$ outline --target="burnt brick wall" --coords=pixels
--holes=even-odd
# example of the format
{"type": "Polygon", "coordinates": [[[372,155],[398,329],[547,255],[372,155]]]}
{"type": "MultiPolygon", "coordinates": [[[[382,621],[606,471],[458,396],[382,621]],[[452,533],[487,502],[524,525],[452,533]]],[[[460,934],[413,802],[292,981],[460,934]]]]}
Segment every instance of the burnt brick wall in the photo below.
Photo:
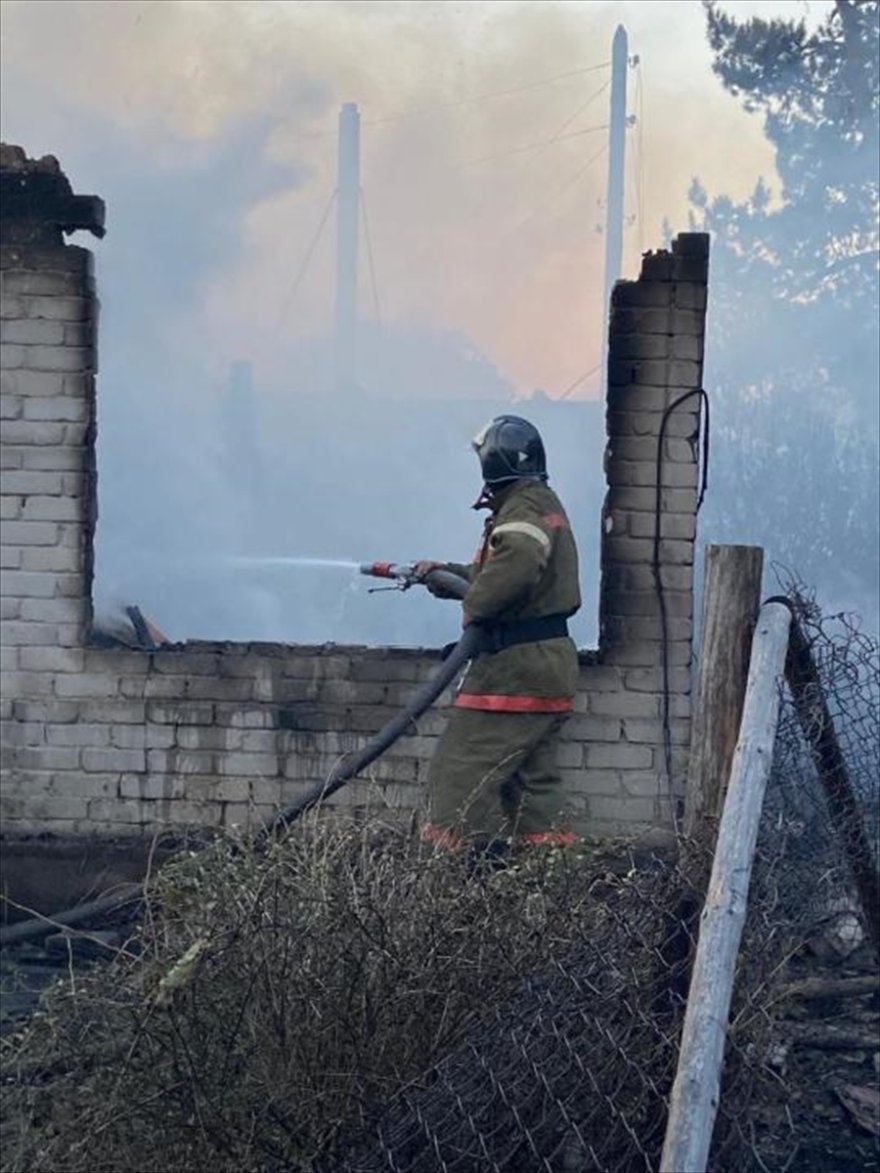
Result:
{"type": "MultiPolygon", "coordinates": [[[[196,643],[154,652],[95,646],[91,624],[97,302],[90,253],[50,235],[5,232],[2,247],[2,467],[0,489],[2,592],[2,816],[7,837],[34,833],[143,835],[162,825],[227,825],[265,819],[325,776],[339,756],[377,732],[438,665],[434,651],[196,643]]],[[[695,396],[673,413],[666,426],[662,465],[660,570],[669,619],[666,646],[668,690],[664,699],[664,644],[652,566],[657,446],[663,412],[679,395],[700,387],[709,240],[693,233],[678,237],[671,253],[648,254],[639,281],[618,283],[613,298],[608,398],[607,495],[602,517],[601,647],[584,655],[576,711],[566,726],[559,762],[578,828],[597,836],[671,823],[670,786],[665,774],[662,713],[669,708],[674,792],[681,795],[689,730],[693,558],[697,493],[699,401],[695,396]]],[[[361,778],[335,796],[335,804],[409,810],[422,804],[426,766],[445,719],[442,703],[361,778]]]]}

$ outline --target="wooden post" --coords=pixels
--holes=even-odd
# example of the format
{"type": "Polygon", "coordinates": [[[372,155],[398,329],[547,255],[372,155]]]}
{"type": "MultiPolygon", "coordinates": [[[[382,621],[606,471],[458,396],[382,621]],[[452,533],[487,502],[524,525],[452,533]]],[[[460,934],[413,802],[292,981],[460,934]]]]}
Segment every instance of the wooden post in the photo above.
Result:
{"type": "Polygon", "coordinates": [[[709,827],[714,828],[720,815],[740,725],[748,671],[750,643],[760,605],[763,551],[760,547],[708,545],[705,555],[704,583],[698,676],[692,721],[690,754],[686,788],[684,832],[687,839],[697,837],[711,841],[709,827]]]}
{"type": "Polygon", "coordinates": [[[880,883],[873,851],[849,777],[848,771],[809,645],[798,622],[793,620],[786,674],[799,722],[815,763],[819,780],[825,792],[831,822],[843,845],[875,951],[880,957],[880,883]]]}
{"type": "Polygon", "coordinates": [[[762,606],[754,634],[742,721],[734,755],[732,772],[721,819],[712,869],[701,925],[660,1167],[661,1173],[705,1173],[719,1099],[721,1072],[737,956],[746,914],[749,884],[763,800],[771,766],[791,618],[790,608],[777,601],[762,606]]]}

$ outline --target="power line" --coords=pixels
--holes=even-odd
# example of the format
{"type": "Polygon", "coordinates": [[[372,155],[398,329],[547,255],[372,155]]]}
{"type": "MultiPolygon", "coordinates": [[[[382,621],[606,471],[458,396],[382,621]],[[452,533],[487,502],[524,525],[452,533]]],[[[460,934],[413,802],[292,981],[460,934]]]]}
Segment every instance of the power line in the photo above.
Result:
{"type": "Polygon", "coordinates": [[[556,397],[557,401],[564,399],[577,387],[601,369],[602,363],[601,361],[591,369],[577,378],[566,390],[556,397]]]}
{"type": "Polygon", "coordinates": [[[557,128],[555,135],[559,135],[564,131],[600,96],[610,88],[610,80],[606,82],[597,90],[570,116],[557,128]]]}
{"type": "Polygon", "coordinates": [[[637,193],[637,201],[639,220],[639,253],[643,252],[644,244],[644,161],[643,146],[644,112],[642,70],[640,61],[638,62],[636,79],[637,87],[637,140],[638,162],[637,193]]]}
{"type": "Polygon", "coordinates": [[[556,135],[533,144],[525,145],[462,162],[458,165],[464,167],[471,166],[494,160],[506,158],[518,154],[538,150],[554,143],[568,140],[608,129],[608,124],[588,128],[562,135],[556,135]]]}
{"type": "Polygon", "coordinates": [[[284,315],[293,299],[305,274],[313,254],[321,236],[337,194],[335,187],[328,201],[316,231],[307,248],[299,269],[288,292],[282,300],[279,310],[278,320],[279,326],[283,319],[284,315]]]}
{"type": "MultiPolygon", "coordinates": [[[[590,74],[610,67],[610,62],[603,62],[596,65],[572,70],[510,88],[472,96],[424,107],[412,107],[377,118],[363,121],[362,126],[380,125],[413,117],[424,117],[469,105],[514,95],[550,85],[560,81],[590,74]]],[[[332,130],[310,132],[291,140],[295,143],[310,139],[325,138],[337,134],[332,130]]]]}
{"type": "Polygon", "coordinates": [[[512,95],[553,84],[559,81],[589,74],[610,67],[610,62],[604,62],[594,66],[581,68],[515,87],[459,99],[429,107],[414,108],[408,111],[399,112],[376,119],[367,124],[377,125],[410,117],[424,116],[443,111],[512,95]]]}
{"type": "Polygon", "coordinates": [[[377,324],[381,327],[382,319],[375,272],[372,246],[366,207],[366,201],[363,189],[361,187],[361,208],[368,263],[374,307],[377,324]]]}
{"type": "Polygon", "coordinates": [[[607,151],[607,143],[604,143],[577,172],[566,180],[549,199],[544,201],[530,212],[512,231],[516,232],[522,230],[530,221],[553,205],[563,194],[576,184],[607,151]]]}

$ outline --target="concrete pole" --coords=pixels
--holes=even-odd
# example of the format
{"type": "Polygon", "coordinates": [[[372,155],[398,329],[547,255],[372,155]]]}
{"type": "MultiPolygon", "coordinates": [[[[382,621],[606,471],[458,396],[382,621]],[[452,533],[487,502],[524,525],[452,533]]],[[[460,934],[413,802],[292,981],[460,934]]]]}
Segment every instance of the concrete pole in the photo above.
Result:
{"type": "Polygon", "coordinates": [[[356,381],[356,352],[360,170],[360,121],[357,106],[353,103],[346,103],[340,112],[338,148],[336,273],[335,336],[336,382],[338,391],[352,391],[356,381]]]}
{"type": "Polygon", "coordinates": [[[603,390],[607,390],[607,367],[611,293],[615,282],[621,277],[624,220],[625,164],[626,107],[627,99],[628,38],[624,26],[618,25],[614,36],[612,50],[612,70],[610,108],[609,163],[606,199],[605,256],[602,354],[603,390]]]}

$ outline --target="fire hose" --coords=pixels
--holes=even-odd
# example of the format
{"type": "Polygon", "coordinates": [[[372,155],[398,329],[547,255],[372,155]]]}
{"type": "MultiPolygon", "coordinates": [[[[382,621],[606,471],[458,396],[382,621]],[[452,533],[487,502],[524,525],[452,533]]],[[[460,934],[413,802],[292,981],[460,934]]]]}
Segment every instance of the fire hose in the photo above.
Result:
{"type": "MultiPolygon", "coordinates": [[[[318,784],[279,815],[259,833],[265,837],[289,825],[310,809],[337,791],[379,757],[413,726],[420,716],[434,703],[476,651],[480,637],[478,629],[471,626],[466,628],[458,642],[445,658],[438,672],[418,690],[404,709],[381,729],[362,749],[352,752],[340,761],[324,782],[318,784]]],[[[396,580],[398,586],[387,589],[407,589],[417,581],[442,590],[451,597],[462,598],[469,584],[466,579],[443,569],[433,569],[422,579],[416,578],[415,566],[383,563],[361,565],[361,572],[375,577],[396,580]]]]}
{"type": "MultiPolygon", "coordinates": [[[[477,650],[481,636],[477,627],[468,626],[432,678],[420,687],[405,708],[389,722],[360,749],[349,754],[338,763],[323,782],[316,785],[262,828],[256,836],[258,842],[288,827],[305,813],[336,792],[390,748],[404,734],[411,731],[416,721],[438,698],[477,650]]],[[[34,937],[53,927],[74,925],[97,915],[106,915],[139,900],[143,895],[143,886],[128,884],[118,892],[48,916],[23,921],[0,929],[0,947],[34,937]]],[[[395,585],[387,589],[407,590],[416,583],[423,583],[453,598],[462,598],[469,584],[467,580],[449,571],[436,568],[419,578],[414,564],[369,563],[361,566],[361,573],[378,578],[393,580],[395,585]]]]}

